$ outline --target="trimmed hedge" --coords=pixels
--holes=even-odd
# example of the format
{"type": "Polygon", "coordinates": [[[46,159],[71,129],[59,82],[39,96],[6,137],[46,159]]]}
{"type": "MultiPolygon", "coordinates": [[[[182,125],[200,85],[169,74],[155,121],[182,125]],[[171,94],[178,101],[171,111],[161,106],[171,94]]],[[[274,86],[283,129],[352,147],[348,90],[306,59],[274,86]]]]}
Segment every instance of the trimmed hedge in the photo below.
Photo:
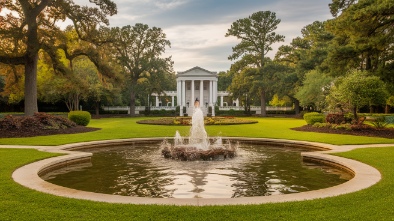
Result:
{"type": "Polygon", "coordinates": [[[68,114],[68,119],[76,123],[77,125],[86,126],[88,125],[91,119],[91,114],[89,112],[85,111],[70,111],[68,114]]]}
{"type": "Polygon", "coordinates": [[[310,113],[305,113],[303,117],[305,121],[306,121],[308,125],[314,125],[316,123],[324,123],[324,120],[325,118],[323,114],[316,112],[308,112],[310,113]]]}

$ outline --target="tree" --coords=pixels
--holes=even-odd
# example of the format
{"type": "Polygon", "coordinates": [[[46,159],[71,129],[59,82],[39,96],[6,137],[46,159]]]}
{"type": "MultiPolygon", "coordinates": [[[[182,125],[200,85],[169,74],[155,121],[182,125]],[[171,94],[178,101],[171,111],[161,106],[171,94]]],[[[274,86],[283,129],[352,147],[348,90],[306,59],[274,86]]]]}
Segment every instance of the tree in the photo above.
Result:
{"type": "MultiPolygon", "coordinates": [[[[265,11],[259,11],[246,18],[240,19],[234,22],[228,30],[225,36],[234,36],[239,39],[241,39],[241,42],[232,48],[233,54],[228,58],[231,60],[235,60],[241,57],[245,64],[244,67],[249,66],[260,69],[260,72],[255,76],[259,75],[264,78],[263,68],[265,65],[266,58],[265,57],[268,52],[272,50],[271,45],[274,43],[284,41],[284,36],[275,33],[277,26],[280,22],[280,19],[277,19],[275,12],[265,11]]],[[[266,117],[266,92],[265,85],[260,84],[259,93],[260,91],[261,107],[261,115],[266,117]]],[[[256,81],[261,81],[261,79],[256,81]]]]}
{"type": "MultiPolygon", "coordinates": [[[[324,73],[329,71],[326,62],[328,52],[328,48],[334,36],[326,30],[325,26],[326,22],[315,21],[301,29],[302,36],[293,39],[290,45],[281,46],[275,56],[275,61],[294,69],[292,71],[288,71],[289,74],[278,79],[283,82],[278,93],[289,96],[293,101],[295,105],[295,110],[298,115],[299,111],[299,102],[297,94],[299,89],[303,87],[303,82],[307,73],[313,70],[323,75],[324,73]]],[[[307,102],[300,102],[305,105],[307,102]]]]}
{"type": "Polygon", "coordinates": [[[125,26],[121,28],[116,27],[110,30],[110,35],[112,39],[111,45],[115,50],[115,54],[119,63],[122,67],[122,74],[126,77],[128,90],[130,93],[129,97],[130,107],[130,115],[135,115],[135,110],[136,94],[138,90],[138,80],[144,77],[143,73],[148,73],[152,75],[164,69],[168,72],[172,72],[172,64],[171,57],[167,58],[161,58],[160,55],[165,52],[165,47],[170,46],[170,42],[166,40],[166,36],[162,29],[155,27],[151,28],[147,25],[138,23],[134,26],[125,26]]]}
{"type": "Polygon", "coordinates": [[[312,70],[306,74],[305,80],[303,81],[303,85],[299,88],[295,96],[300,102],[301,106],[312,106],[316,109],[322,109],[326,107],[326,96],[328,95],[330,86],[333,81],[333,78],[325,75],[317,70],[312,70]]]}
{"type": "MultiPolygon", "coordinates": [[[[54,47],[60,30],[56,25],[59,21],[63,21],[67,16],[72,22],[80,38],[98,43],[100,35],[97,26],[104,24],[108,25],[107,15],[112,15],[116,13],[116,6],[111,0],[91,0],[91,2],[98,6],[90,8],[86,6],[81,7],[72,1],[60,0],[6,0],[0,9],[8,9],[8,13],[0,16],[0,45],[6,45],[6,50],[0,51],[0,63],[6,64],[12,66],[24,66],[24,79],[25,115],[32,115],[38,111],[37,102],[37,69],[38,53],[40,49],[46,50],[54,59],[59,47],[54,47]]],[[[54,65],[54,69],[60,72],[64,72],[63,67],[54,65]]],[[[53,64],[57,64],[55,60],[53,64]]]]}
{"type": "Polygon", "coordinates": [[[350,7],[352,5],[356,3],[357,3],[358,0],[332,0],[332,3],[329,4],[330,11],[333,16],[335,17],[339,15],[341,11],[343,11],[350,7]]]}
{"type": "Polygon", "coordinates": [[[331,103],[332,109],[339,106],[342,110],[347,108],[351,110],[355,119],[358,119],[357,113],[358,109],[364,106],[369,105],[381,105],[386,103],[388,96],[385,86],[384,82],[380,78],[376,76],[371,76],[371,74],[365,71],[354,70],[344,77],[339,78],[334,86],[330,89],[330,95],[328,98],[331,103]]]}
{"type": "Polygon", "coordinates": [[[279,98],[278,94],[274,94],[273,98],[272,99],[269,103],[271,106],[276,106],[274,107],[281,106],[290,105],[292,104],[291,99],[287,96],[285,96],[281,98],[279,98]]]}
{"type": "Polygon", "coordinates": [[[381,0],[361,0],[357,1],[349,1],[349,5],[337,18],[330,20],[327,24],[327,29],[335,35],[334,41],[329,51],[328,61],[333,75],[337,75],[348,71],[355,68],[358,69],[371,71],[380,75],[383,79],[387,78],[392,79],[392,70],[394,42],[394,5],[391,1],[381,0]]]}
{"type": "Polygon", "coordinates": [[[223,72],[223,71],[218,73],[218,91],[226,91],[230,85],[233,77],[233,73],[231,71],[223,72]]]}

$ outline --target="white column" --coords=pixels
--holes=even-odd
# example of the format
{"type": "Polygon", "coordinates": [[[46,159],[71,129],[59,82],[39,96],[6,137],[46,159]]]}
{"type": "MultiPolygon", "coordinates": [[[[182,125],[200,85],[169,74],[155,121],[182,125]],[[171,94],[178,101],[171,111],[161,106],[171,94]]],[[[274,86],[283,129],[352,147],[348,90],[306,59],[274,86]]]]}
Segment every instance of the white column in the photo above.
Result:
{"type": "Polygon", "coordinates": [[[175,106],[174,101],[174,96],[172,96],[172,102],[171,103],[173,108],[175,106]]]}
{"type": "Polygon", "coordinates": [[[211,79],[209,82],[209,105],[212,106],[213,102],[213,82],[211,79]]]}
{"type": "Polygon", "coordinates": [[[214,81],[213,82],[213,102],[215,106],[217,99],[217,80],[216,80],[214,81]]]}
{"type": "Polygon", "coordinates": [[[185,106],[186,104],[186,95],[185,97],[186,93],[186,88],[185,84],[186,84],[185,80],[182,80],[182,106],[185,106]]]}
{"type": "Polygon", "coordinates": [[[156,107],[159,107],[159,96],[156,96],[156,107]]]}
{"type": "Polygon", "coordinates": [[[239,104],[239,99],[237,98],[235,102],[236,102],[236,105],[238,108],[239,104]]]}
{"type": "Polygon", "coordinates": [[[181,102],[181,85],[180,87],[181,83],[178,79],[177,81],[177,106],[180,106],[181,104],[180,100],[181,102]]]}
{"type": "Polygon", "coordinates": [[[223,96],[221,96],[220,106],[223,107],[223,96]]]}
{"type": "Polygon", "coordinates": [[[195,93],[195,83],[193,79],[191,82],[191,101],[190,99],[191,104],[190,105],[194,107],[195,93]]]}
{"type": "Polygon", "coordinates": [[[199,97],[200,102],[200,106],[203,107],[204,106],[203,93],[203,80],[200,80],[200,99],[199,97]]]}

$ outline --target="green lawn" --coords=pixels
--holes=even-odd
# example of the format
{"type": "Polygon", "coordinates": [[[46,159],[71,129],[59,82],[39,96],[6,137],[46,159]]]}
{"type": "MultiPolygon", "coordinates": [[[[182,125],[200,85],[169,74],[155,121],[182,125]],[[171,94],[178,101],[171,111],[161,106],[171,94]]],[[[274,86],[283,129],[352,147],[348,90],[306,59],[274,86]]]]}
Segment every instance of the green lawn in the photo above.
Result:
{"type": "MultiPolygon", "coordinates": [[[[50,136],[27,138],[6,138],[0,139],[0,145],[4,144],[21,145],[59,145],[69,143],[97,140],[119,139],[124,138],[147,137],[173,137],[178,129],[182,136],[187,136],[190,126],[174,126],[154,125],[138,124],[135,122],[143,118],[106,118],[104,119],[93,119],[89,125],[91,127],[103,128],[98,131],[80,134],[50,136]]],[[[305,125],[305,121],[301,119],[281,118],[252,118],[258,121],[258,124],[235,125],[225,125],[205,126],[210,137],[218,136],[241,137],[254,137],[277,138],[299,140],[313,141],[334,144],[360,144],[383,143],[394,143],[393,139],[339,135],[316,133],[300,132],[289,129],[305,125]]]]}
{"type": "MultiPolygon", "coordinates": [[[[31,149],[0,149],[0,220],[254,220],[394,220],[394,147],[376,148],[359,149],[337,155],[358,160],[373,166],[381,172],[383,177],[379,183],[367,189],[353,193],[335,197],[301,202],[240,206],[217,206],[195,207],[184,206],[128,205],[103,203],[64,198],[34,191],[21,186],[12,180],[11,175],[15,169],[25,164],[56,155],[52,153],[41,152],[31,149]]],[[[76,135],[65,135],[17,139],[0,139],[0,143],[7,144],[51,145],[92,140],[140,137],[158,137],[173,136],[176,130],[180,130],[182,135],[186,134],[190,127],[138,125],[134,122],[140,118],[126,118],[124,119],[107,119],[93,120],[90,126],[104,128],[100,131],[76,135]]],[[[305,124],[302,120],[272,118],[257,119],[259,124],[232,126],[216,126],[206,127],[210,136],[236,136],[263,137],[306,140],[340,144],[371,143],[394,143],[394,139],[388,139],[322,134],[298,132],[290,130],[289,128],[305,124]]]]}

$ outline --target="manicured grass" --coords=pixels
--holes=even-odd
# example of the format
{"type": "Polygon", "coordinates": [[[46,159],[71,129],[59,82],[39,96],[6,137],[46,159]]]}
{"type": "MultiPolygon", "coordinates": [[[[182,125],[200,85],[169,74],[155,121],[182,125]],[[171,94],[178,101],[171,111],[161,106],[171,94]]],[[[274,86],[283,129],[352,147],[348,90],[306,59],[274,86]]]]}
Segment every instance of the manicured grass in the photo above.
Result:
{"type": "MultiPolygon", "coordinates": [[[[394,204],[394,147],[388,148],[377,148],[359,149],[349,152],[338,154],[344,157],[352,158],[366,163],[375,167],[382,173],[383,179],[377,184],[367,189],[353,193],[335,197],[301,202],[240,206],[218,206],[192,207],[145,205],[128,205],[104,203],[64,198],[31,190],[19,185],[13,181],[11,175],[16,168],[34,161],[57,155],[52,153],[42,152],[32,149],[0,149],[0,220],[254,220],[393,220],[394,212],[392,208],[394,204]]],[[[57,145],[85,141],[140,137],[172,137],[178,129],[182,135],[186,135],[190,127],[180,126],[169,126],[137,125],[136,121],[144,118],[118,118],[116,119],[106,119],[92,120],[89,126],[102,128],[102,130],[83,134],[49,136],[28,138],[0,139],[0,144],[25,145],[57,145]]],[[[206,126],[209,136],[260,137],[304,140],[337,144],[394,143],[394,139],[390,139],[300,132],[289,129],[306,124],[303,120],[282,118],[255,118],[260,123],[248,125],[216,126],[206,126]]]]}
{"type": "MultiPolygon", "coordinates": [[[[178,129],[183,137],[187,135],[191,126],[173,126],[137,124],[136,121],[141,120],[146,118],[107,118],[105,119],[92,119],[88,127],[97,127],[103,129],[93,132],[78,134],[25,138],[6,138],[0,139],[0,144],[21,145],[57,145],[87,141],[145,137],[173,137],[178,129]]],[[[394,143],[394,139],[345,135],[339,135],[319,133],[302,132],[289,129],[307,124],[301,119],[279,118],[250,118],[253,120],[257,120],[258,124],[234,125],[223,125],[205,126],[210,137],[218,136],[241,137],[283,138],[282,139],[302,140],[319,142],[342,145],[343,144],[361,144],[384,143],[394,143]]]]}
{"type": "Polygon", "coordinates": [[[42,193],[25,188],[14,182],[11,177],[12,172],[17,168],[30,162],[56,155],[29,149],[0,149],[0,220],[254,220],[379,220],[393,220],[394,214],[394,173],[392,169],[394,165],[394,147],[389,148],[379,148],[361,149],[339,154],[342,156],[355,159],[371,165],[378,169],[383,174],[383,179],[377,184],[367,189],[353,193],[330,198],[299,202],[241,206],[222,206],[188,207],[145,205],[127,205],[103,203],[64,198],[42,193]]]}

